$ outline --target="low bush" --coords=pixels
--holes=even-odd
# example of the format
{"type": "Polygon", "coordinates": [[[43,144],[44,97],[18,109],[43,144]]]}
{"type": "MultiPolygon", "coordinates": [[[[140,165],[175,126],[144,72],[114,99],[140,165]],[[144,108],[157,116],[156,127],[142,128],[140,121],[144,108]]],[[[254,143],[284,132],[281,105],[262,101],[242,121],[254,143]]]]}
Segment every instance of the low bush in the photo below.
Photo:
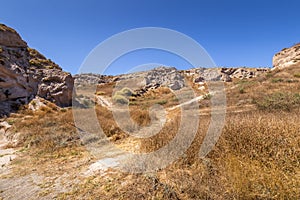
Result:
{"type": "Polygon", "coordinates": [[[125,97],[121,95],[117,94],[116,93],[113,97],[113,101],[116,103],[123,104],[128,104],[129,100],[125,97]]]}
{"type": "Polygon", "coordinates": [[[281,78],[274,78],[270,81],[273,83],[283,82],[284,80],[281,78]]]}
{"type": "Polygon", "coordinates": [[[126,96],[130,96],[134,94],[134,92],[130,89],[126,87],[121,90],[120,91],[122,95],[126,96]]]}
{"type": "Polygon", "coordinates": [[[297,73],[295,74],[294,75],[295,78],[300,78],[300,73],[297,73]]]}
{"type": "Polygon", "coordinates": [[[289,111],[296,107],[298,107],[300,104],[300,96],[297,92],[296,94],[288,93],[277,92],[272,94],[271,94],[264,97],[263,98],[254,100],[254,102],[260,110],[269,110],[267,111],[278,110],[289,111]]]}
{"type": "Polygon", "coordinates": [[[160,105],[164,105],[168,103],[168,101],[166,100],[160,100],[156,102],[156,103],[160,105]]]}

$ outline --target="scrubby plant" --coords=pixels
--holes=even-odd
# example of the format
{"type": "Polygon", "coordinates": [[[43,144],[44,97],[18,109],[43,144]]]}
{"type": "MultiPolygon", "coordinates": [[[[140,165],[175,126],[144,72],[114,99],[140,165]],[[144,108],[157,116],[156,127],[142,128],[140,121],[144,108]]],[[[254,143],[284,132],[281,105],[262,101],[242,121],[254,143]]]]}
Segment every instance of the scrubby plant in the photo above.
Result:
{"type": "Polygon", "coordinates": [[[97,90],[96,95],[104,95],[107,94],[103,91],[98,91],[97,90]]]}
{"type": "Polygon", "coordinates": [[[264,110],[272,111],[273,110],[278,110],[289,111],[296,107],[300,105],[300,96],[298,93],[294,94],[288,93],[277,92],[266,96],[261,99],[258,99],[254,100],[254,102],[257,106],[259,109],[264,110]]]}
{"type": "Polygon", "coordinates": [[[114,102],[121,104],[128,104],[129,102],[129,100],[136,100],[132,98],[132,95],[136,94],[130,89],[126,87],[125,87],[120,90],[115,92],[112,98],[114,102]]]}
{"type": "Polygon", "coordinates": [[[156,102],[156,103],[160,105],[164,105],[168,103],[168,101],[166,100],[160,100],[156,102]]]}
{"type": "Polygon", "coordinates": [[[54,69],[54,66],[49,65],[49,66],[44,67],[47,69],[54,69]]]}
{"type": "Polygon", "coordinates": [[[128,104],[129,100],[125,97],[121,95],[117,94],[116,93],[113,97],[113,101],[119,104],[128,104]]]}
{"type": "Polygon", "coordinates": [[[273,83],[283,82],[284,80],[281,78],[274,78],[270,81],[273,83]]]}
{"type": "Polygon", "coordinates": [[[203,98],[203,99],[208,100],[210,100],[212,98],[212,94],[208,93],[204,95],[203,98]]]}
{"type": "Polygon", "coordinates": [[[67,112],[67,109],[65,108],[61,108],[60,111],[64,113],[65,112],[67,112]]]}
{"type": "Polygon", "coordinates": [[[300,73],[297,73],[295,74],[294,75],[295,78],[300,78],[300,73]]]}
{"type": "Polygon", "coordinates": [[[239,92],[240,94],[244,94],[245,92],[245,91],[244,87],[239,87],[239,92]]]}
{"type": "Polygon", "coordinates": [[[134,92],[130,89],[126,87],[121,90],[120,91],[123,96],[130,96],[134,94],[134,92]]]}

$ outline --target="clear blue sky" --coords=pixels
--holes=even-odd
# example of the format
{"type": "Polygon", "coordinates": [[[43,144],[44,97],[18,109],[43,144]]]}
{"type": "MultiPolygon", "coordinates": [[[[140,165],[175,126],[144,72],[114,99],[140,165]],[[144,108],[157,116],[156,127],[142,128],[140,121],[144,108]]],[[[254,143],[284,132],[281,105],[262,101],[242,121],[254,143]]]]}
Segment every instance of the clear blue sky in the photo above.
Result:
{"type": "MultiPolygon", "coordinates": [[[[129,29],[141,27],[162,27],[176,30],[193,38],[205,48],[218,66],[244,66],[255,67],[272,65],[272,56],[281,49],[300,42],[300,0],[277,1],[261,0],[188,0],[184,1],[174,0],[89,0],[82,1],[64,0],[28,0],[24,1],[16,0],[0,0],[1,9],[0,16],[0,22],[15,28],[29,45],[57,63],[66,71],[76,73],[87,55],[96,45],[113,35],[129,29]]],[[[161,63],[174,66],[180,69],[188,67],[185,62],[167,54],[156,52],[146,51],[125,59],[120,59],[118,70],[111,71],[111,73],[124,73],[131,67],[145,63],[161,63]]]]}

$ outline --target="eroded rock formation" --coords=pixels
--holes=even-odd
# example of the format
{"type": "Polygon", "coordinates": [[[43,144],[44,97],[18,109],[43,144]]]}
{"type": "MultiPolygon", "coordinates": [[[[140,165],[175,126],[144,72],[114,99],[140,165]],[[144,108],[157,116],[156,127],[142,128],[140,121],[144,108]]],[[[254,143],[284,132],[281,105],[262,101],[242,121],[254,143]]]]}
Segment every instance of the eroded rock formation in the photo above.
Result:
{"type": "Polygon", "coordinates": [[[37,51],[28,47],[26,42],[22,40],[18,33],[14,30],[0,23],[0,116],[17,109],[19,106],[27,103],[36,96],[38,96],[50,101],[62,107],[71,105],[73,88],[74,81],[70,73],[65,72],[56,64],[42,55],[37,51]]]}
{"type": "Polygon", "coordinates": [[[289,48],[285,48],[283,49],[279,52],[274,55],[273,60],[273,67],[276,68],[280,69],[292,66],[299,65],[300,65],[300,43],[297,44],[289,48]]]}

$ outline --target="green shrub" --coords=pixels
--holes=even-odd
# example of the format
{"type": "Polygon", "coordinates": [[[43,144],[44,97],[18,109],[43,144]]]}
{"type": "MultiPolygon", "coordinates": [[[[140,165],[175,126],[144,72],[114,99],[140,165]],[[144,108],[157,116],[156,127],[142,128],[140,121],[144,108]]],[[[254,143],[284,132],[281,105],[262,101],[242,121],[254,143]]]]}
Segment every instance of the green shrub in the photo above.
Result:
{"type": "Polygon", "coordinates": [[[121,90],[120,91],[123,96],[130,96],[134,94],[134,92],[130,89],[126,87],[121,90]]]}
{"type": "Polygon", "coordinates": [[[54,69],[54,66],[49,66],[51,65],[44,67],[47,69],[54,69]]]}
{"type": "Polygon", "coordinates": [[[297,73],[295,74],[294,75],[295,78],[300,78],[300,73],[297,73]]]}
{"type": "Polygon", "coordinates": [[[264,98],[255,100],[254,102],[260,110],[265,110],[269,111],[276,110],[290,111],[292,108],[297,107],[300,105],[300,94],[295,93],[297,94],[285,93],[278,92],[265,96],[264,98]]]}
{"type": "Polygon", "coordinates": [[[173,102],[179,102],[179,99],[178,98],[174,96],[172,99],[173,102]]]}
{"type": "Polygon", "coordinates": [[[113,99],[114,102],[121,104],[128,104],[129,100],[125,97],[121,95],[117,94],[115,94],[112,99],[113,99]]]}
{"type": "Polygon", "coordinates": [[[128,104],[130,99],[132,101],[136,100],[136,98],[131,95],[135,94],[132,90],[126,87],[120,90],[115,92],[113,96],[113,101],[120,104],[128,104]]]}
{"type": "Polygon", "coordinates": [[[273,83],[283,82],[284,80],[281,78],[274,78],[270,81],[273,83]]]}
{"type": "Polygon", "coordinates": [[[96,95],[104,95],[107,94],[103,91],[98,91],[97,90],[96,95]]]}
{"type": "Polygon", "coordinates": [[[273,77],[274,74],[270,72],[269,71],[266,75],[267,78],[269,78],[273,77]]]}
{"type": "Polygon", "coordinates": [[[67,112],[67,109],[65,108],[61,108],[60,111],[63,112],[67,112]]]}
{"type": "Polygon", "coordinates": [[[288,83],[294,83],[299,82],[299,80],[293,79],[289,79],[285,81],[288,83]]]}
{"type": "Polygon", "coordinates": [[[34,106],[36,106],[36,101],[31,101],[30,103],[34,106]]]}
{"type": "Polygon", "coordinates": [[[160,100],[156,102],[156,103],[160,105],[164,105],[168,103],[168,101],[166,100],[160,100]]]}
{"type": "Polygon", "coordinates": [[[208,100],[210,100],[212,98],[212,94],[208,93],[204,95],[203,98],[203,99],[208,100]]]}
{"type": "Polygon", "coordinates": [[[244,94],[245,92],[245,91],[244,87],[239,87],[239,92],[240,94],[244,94]]]}

